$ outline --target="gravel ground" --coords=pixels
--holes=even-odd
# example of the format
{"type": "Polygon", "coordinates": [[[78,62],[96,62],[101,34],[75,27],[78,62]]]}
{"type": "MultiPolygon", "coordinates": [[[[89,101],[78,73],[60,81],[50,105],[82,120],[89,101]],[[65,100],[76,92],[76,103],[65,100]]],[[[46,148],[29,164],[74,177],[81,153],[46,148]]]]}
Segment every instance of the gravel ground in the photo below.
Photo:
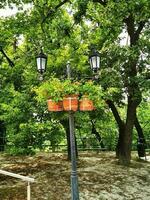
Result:
{"type": "MultiPolygon", "coordinates": [[[[150,156],[147,157],[147,161],[137,159],[135,154],[133,158],[130,167],[125,167],[117,164],[117,160],[115,158],[115,153],[111,152],[105,152],[95,153],[87,152],[85,153],[80,153],[77,165],[78,165],[78,178],[79,184],[80,200],[150,200],[150,156]]],[[[31,190],[32,200],[71,200],[70,191],[70,164],[67,160],[66,154],[40,153],[34,156],[18,157],[17,156],[13,157],[3,154],[0,155],[0,169],[6,170],[23,175],[27,175],[35,178],[36,182],[31,185],[31,190]]],[[[26,188],[27,184],[17,179],[8,177],[9,176],[0,175],[0,200],[26,200],[26,188]]]]}

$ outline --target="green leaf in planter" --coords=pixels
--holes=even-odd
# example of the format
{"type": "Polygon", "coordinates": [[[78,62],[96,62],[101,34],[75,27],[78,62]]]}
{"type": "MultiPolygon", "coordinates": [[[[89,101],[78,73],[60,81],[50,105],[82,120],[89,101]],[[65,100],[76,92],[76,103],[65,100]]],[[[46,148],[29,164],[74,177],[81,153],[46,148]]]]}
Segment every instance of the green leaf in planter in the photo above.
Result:
{"type": "Polygon", "coordinates": [[[76,94],[74,95],[78,95],[80,90],[79,87],[80,89],[80,83],[78,82],[71,82],[71,80],[67,79],[69,80],[65,80],[63,84],[64,94],[64,96],[76,94]]]}
{"type": "Polygon", "coordinates": [[[56,78],[53,78],[48,81],[44,82],[40,87],[35,90],[35,91],[38,96],[37,97],[38,101],[46,100],[51,99],[54,101],[58,102],[58,101],[62,100],[63,96],[63,92],[64,92],[63,88],[63,84],[60,80],[56,78]]]}
{"type": "Polygon", "coordinates": [[[80,94],[82,99],[82,95],[87,95],[89,99],[93,101],[94,105],[97,106],[100,104],[102,104],[102,97],[103,93],[102,95],[102,90],[100,86],[99,85],[95,85],[93,81],[88,81],[86,82],[82,85],[80,87],[80,94]]]}

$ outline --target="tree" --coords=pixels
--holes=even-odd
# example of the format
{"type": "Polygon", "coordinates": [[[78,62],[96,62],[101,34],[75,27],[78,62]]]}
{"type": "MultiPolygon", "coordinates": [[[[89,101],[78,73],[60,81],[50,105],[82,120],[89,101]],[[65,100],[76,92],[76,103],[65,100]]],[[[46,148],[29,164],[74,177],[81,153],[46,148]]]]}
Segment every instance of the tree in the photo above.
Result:
{"type": "MultiPolygon", "coordinates": [[[[92,22],[90,36],[90,42],[95,44],[101,50],[102,54],[106,59],[102,59],[102,66],[107,66],[102,70],[101,74],[104,79],[101,78],[101,83],[103,87],[107,94],[110,87],[115,87],[119,90],[112,92],[111,99],[106,94],[106,99],[108,104],[112,111],[117,123],[119,128],[119,132],[118,153],[120,163],[127,165],[130,163],[131,155],[132,133],[136,117],[136,110],[142,99],[142,95],[140,85],[141,80],[143,76],[144,71],[148,71],[147,65],[146,63],[148,50],[149,48],[149,44],[148,42],[145,49],[145,39],[147,39],[147,34],[149,23],[149,18],[148,9],[150,5],[148,1],[135,1],[137,2],[129,1],[120,1],[122,2],[114,1],[103,1],[96,0],[92,1],[78,1],[78,11],[75,15],[76,22],[80,22],[84,20],[83,16],[88,20],[92,22]],[[126,96],[127,101],[127,105],[126,118],[122,120],[117,110],[116,105],[118,105],[122,102],[123,96],[126,96]],[[130,38],[130,42],[128,46],[121,47],[117,42],[120,34],[124,29],[130,38]],[[139,66],[142,64],[143,69],[139,66]],[[144,58],[141,59],[141,54],[144,58]],[[107,77],[103,77],[107,74],[107,77]],[[82,6],[84,9],[81,10],[82,6]],[[109,74],[111,76],[108,78],[109,74]]],[[[144,81],[146,82],[146,78],[144,81]]]]}
{"type": "MultiPolygon", "coordinates": [[[[149,0],[137,0],[136,2],[123,0],[119,1],[91,0],[54,1],[50,0],[28,1],[17,1],[16,6],[18,7],[22,6],[21,2],[25,3],[30,2],[34,2],[30,10],[21,12],[12,17],[1,20],[3,50],[7,56],[15,65],[15,68],[9,70],[9,74],[4,76],[15,86],[15,90],[32,95],[30,91],[33,86],[39,84],[37,80],[34,57],[39,53],[41,47],[44,47],[44,51],[49,54],[48,67],[45,79],[47,79],[53,74],[57,77],[64,78],[66,63],[71,58],[74,77],[77,78],[84,74],[88,76],[92,75],[87,65],[88,54],[91,44],[101,51],[101,65],[100,80],[97,82],[103,87],[103,98],[108,104],[113,114],[118,125],[119,135],[118,150],[119,160],[121,164],[129,165],[131,156],[132,133],[136,117],[137,108],[141,102],[143,88],[148,88],[149,82],[148,64],[150,44],[148,39],[149,37],[149,20],[150,16],[149,12],[150,4],[149,0]],[[14,45],[14,38],[18,37],[23,34],[24,42],[20,47],[15,48],[15,52],[12,53],[14,45]],[[120,34],[123,32],[128,35],[129,41],[127,45],[123,46],[120,45],[120,34]],[[118,107],[123,107],[127,110],[125,116],[121,116],[118,107]],[[16,73],[20,73],[19,81],[16,81],[16,73]],[[15,85],[12,80],[17,83],[15,85]],[[8,30],[6,35],[5,30],[8,30]],[[23,68],[18,67],[23,65],[23,68]]],[[[9,62],[7,58],[2,54],[3,65],[7,70],[9,62]]],[[[9,3],[10,4],[15,2],[10,0],[9,3]]]]}

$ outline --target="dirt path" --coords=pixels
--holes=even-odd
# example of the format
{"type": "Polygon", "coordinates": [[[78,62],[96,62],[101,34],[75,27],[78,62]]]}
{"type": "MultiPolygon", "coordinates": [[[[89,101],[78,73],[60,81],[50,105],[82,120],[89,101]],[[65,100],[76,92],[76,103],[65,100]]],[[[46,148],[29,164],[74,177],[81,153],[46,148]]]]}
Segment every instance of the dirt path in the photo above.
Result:
{"type": "MultiPolygon", "coordinates": [[[[114,153],[103,152],[98,154],[94,153],[80,153],[78,163],[78,176],[79,182],[80,200],[150,200],[150,162],[133,160],[129,168],[118,165],[117,164],[114,153]]],[[[67,160],[65,154],[51,154],[41,153],[31,157],[12,157],[4,155],[0,155],[0,169],[6,170],[23,175],[27,175],[35,178],[36,182],[31,185],[32,200],[71,200],[70,191],[70,164],[67,160]]],[[[26,186],[27,184],[19,180],[0,175],[0,200],[26,200],[26,186]]]]}

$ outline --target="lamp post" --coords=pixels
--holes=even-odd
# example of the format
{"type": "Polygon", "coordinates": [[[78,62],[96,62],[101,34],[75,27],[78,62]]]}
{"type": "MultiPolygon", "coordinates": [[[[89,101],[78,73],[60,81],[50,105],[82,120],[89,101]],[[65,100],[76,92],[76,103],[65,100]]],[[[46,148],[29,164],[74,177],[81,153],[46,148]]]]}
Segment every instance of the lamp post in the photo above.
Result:
{"type": "MultiPolygon", "coordinates": [[[[73,111],[69,111],[69,120],[70,138],[71,156],[71,168],[72,166],[71,175],[71,199],[74,200],[79,200],[78,182],[77,172],[76,157],[75,140],[75,135],[74,118],[74,113],[73,111]]],[[[37,64],[37,70],[40,74],[40,80],[43,80],[43,74],[46,70],[47,60],[47,56],[43,53],[42,49],[40,53],[36,58],[37,64]]],[[[68,61],[67,66],[67,74],[69,80],[71,77],[70,64],[68,61]]]]}
{"type": "MultiPolygon", "coordinates": [[[[71,199],[74,200],[79,200],[78,179],[77,172],[76,156],[75,141],[75,134],[74,117],[74,111],[69,111],[69,120],[70,138],[71,156],[71,199]]],[[[47,61],[47,57],[43,52],[41,49],[41,53],[36,57],[37,61],[37,70],[41,75],[40,81],[41,80],[43,80],[43,74],[46,70],[47,61]]],[[[93,72],[93,73],[97,73],[100,63],[100,54],[95,50],[93,50],[90,55],[89,58],[90,65],[93,72]]],[[[67,66],[67,74],[69,80],[71,77],[70,63],[68,61],[67,66]]]]}
{"type": "MultiPolygon", "coordinates": [[[[69,111],[69,123],[70,135],[70,139],[71,155],[71,199],[74,200],[79,200],[79,197],[78,182],[77,170],[76,157],[75,140],[75,132],[74,117],[74,113],[73,111],[69,111]]],[[[67,66],[67,74],[69,80],[71,77],[70,61],[69,63],[68,61],[67,66]]]]}

